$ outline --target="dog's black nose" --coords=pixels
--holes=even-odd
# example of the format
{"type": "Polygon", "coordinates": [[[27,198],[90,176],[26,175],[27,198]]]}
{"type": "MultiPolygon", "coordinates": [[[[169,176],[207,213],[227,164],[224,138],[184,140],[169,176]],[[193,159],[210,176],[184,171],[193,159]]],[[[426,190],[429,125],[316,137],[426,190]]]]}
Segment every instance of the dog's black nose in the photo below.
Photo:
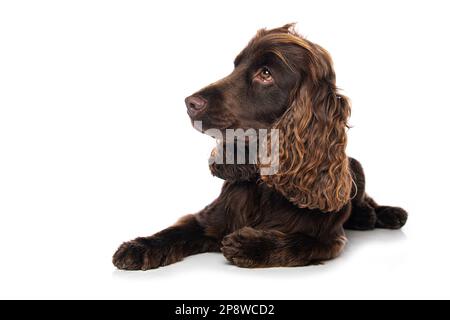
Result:
{"type": "Polygon", "coordinates": [[[187,108],[188,114],[192,117],[196,116],[206,109],[207,104],[207,100],[199,96],[195,95],[191,96],[190,96],[185,99],[185,103],[187,108]]]}

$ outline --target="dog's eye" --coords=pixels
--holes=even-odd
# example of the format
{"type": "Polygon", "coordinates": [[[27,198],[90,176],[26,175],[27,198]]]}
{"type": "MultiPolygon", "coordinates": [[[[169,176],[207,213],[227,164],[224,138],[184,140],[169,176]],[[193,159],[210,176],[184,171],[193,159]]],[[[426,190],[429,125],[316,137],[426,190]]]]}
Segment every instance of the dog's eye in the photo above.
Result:
{"type": "Polygon", "coordinates": [[[271,78],[271,74],[269,69],[265,67],[261,70],[261,76],[266,79],[270,79],[271,78]]]}
{"type": "Polygon", "coordinates": [[[260,69],[260,70],[257,74],[256,79],[264,83],[270,83],[274,80],[273,79],[272,75],[270,71],[267,67],[264,67],[260,69]]]}

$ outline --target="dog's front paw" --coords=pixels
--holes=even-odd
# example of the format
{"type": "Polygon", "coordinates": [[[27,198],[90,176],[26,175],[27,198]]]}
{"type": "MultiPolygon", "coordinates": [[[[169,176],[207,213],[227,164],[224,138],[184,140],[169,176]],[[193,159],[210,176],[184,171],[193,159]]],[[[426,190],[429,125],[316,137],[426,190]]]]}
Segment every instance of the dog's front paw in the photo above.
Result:
{"type": "Polygon", "coordinates": [[[139,238],[138,239],[123,243],[116,252],[113,257],[113,263],[118,269],[127,270],[147,270],[156,268],[163,265],[165,255],[162,249],[152,245],[150,239],[139,238]]]}
{"type": "Polygon", "coordinates": [[[269,266],[273,261],[273,256],[276,252],[278,244],[278,240],[275,233],[263,231],[247,227],[245,227],[225,237],[222,242],[222,246],[221,250],[224,256],[232,263],[240,267],[253,268],[269,266]]]}

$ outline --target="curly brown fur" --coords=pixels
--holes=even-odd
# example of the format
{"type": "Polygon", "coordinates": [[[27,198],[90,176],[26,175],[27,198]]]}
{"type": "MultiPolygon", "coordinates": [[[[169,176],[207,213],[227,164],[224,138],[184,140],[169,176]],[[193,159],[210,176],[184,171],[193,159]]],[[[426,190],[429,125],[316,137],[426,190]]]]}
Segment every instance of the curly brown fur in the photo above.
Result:
{"type": "MultiPolygon", "coordinates": [[[[317,208],[325,212],[338,210],[348,202],[352,185],[345,149],[347,140],[346,135],[347,119],[350,114],[350,106],[346,97],[337,93],[331,58],[323,48],[310,42],[293,32],[271,33],[265,36],[265,41],[294,45],[301,62],[300,68],[295,66],[295,61],[284,58],[290,68],[303,75],[302,79],[292,97],[286,112],[273,126],[281,131],[280,156],[281,170],[275,175],[262,176],[262,180],[276,189],[298,206],[313,209],[317,208]]],[[[280,56],[286,57],[289,53],[278,52],[280,56]]]]}
{"type": "MultiPolygon", "coordinates": [[[[259,267],[300,266],[319,263],[336,257],[343,251],[346,241],[344,228],[363,230],[378,228],[398,229],[406,223],[407,213],[399,207],[380,206],[366,194],[364,173],[361,164],[345,154],[347,121],[350,114],[349,100],[337,91],[331,58],[324,49],[298,35],[290,24],[273,30],[260,30],[235,60],[235,68],[230,75],[206,87],[185,100],[191,121],[203,121],[203,131],[214,127],[222,131],[229,129],[280,129],[279,171],[274,175],[261,175],[261,165],[253,162],[242,164],[221,164],[210,162],[211,174],[225,180],[221,193],[215,201],[196,214],[185,217],[177,224],[150,237],[140,238],[123,244],[113,257],[113,264],[120,269],[133,270],[147,270],[179,261],[188,255],[221,250],[227,260],[240,267],[259,267]]],[[[223,151],[235,146],[219,142],[218,149],[223,151]]]]}

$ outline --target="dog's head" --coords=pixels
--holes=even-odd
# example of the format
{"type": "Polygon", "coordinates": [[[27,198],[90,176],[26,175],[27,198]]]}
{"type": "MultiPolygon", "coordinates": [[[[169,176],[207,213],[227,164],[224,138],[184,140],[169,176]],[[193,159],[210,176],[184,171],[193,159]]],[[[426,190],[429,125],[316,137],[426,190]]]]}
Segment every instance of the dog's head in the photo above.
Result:
{"type": "Polygon", "coordinates": [[[279,171],[272,175],[262,175],[261,179],[267,184],[273,187],[297,206],[329,212],[339,210],[349,201],[352,182],[347,157],[345,153],[347,120],[350,113],[350,108],[347,98],[337,92],[331,57],[326,50],[298,35],[293,29],[293,25],[289,24],[277,29],[267,30],[260,30],[247,46],[235,59],[235,68],[231,74],[188,97],[185,102],[192,121],[201,121],[203,129],[279,129],[279,171]]]}

